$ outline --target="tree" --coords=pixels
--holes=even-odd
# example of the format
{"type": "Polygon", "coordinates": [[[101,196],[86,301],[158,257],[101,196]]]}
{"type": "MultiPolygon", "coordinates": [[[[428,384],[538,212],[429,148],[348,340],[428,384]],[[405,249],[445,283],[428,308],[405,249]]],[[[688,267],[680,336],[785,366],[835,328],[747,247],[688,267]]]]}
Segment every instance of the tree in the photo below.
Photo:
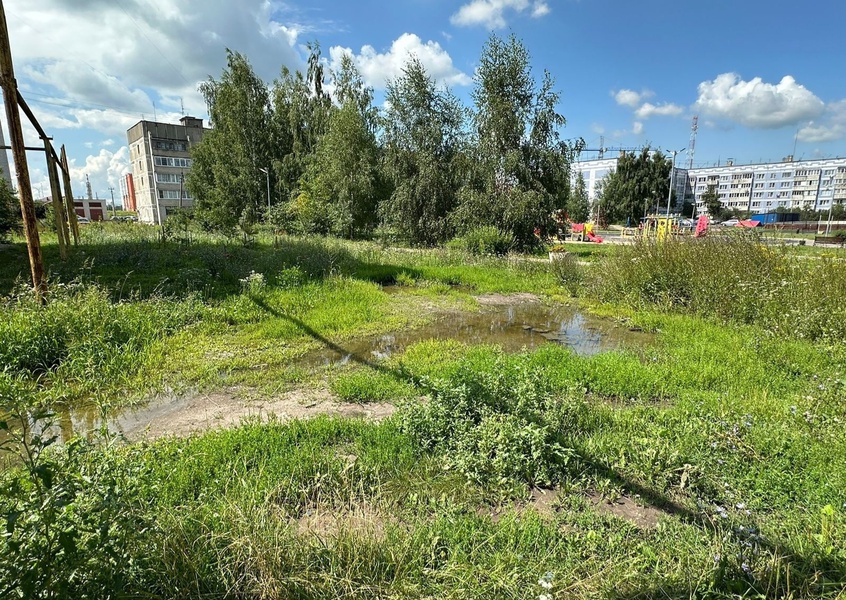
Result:
{"type": "Polygon", "coordinates": [[[378,147],[375,135],[375,112],[372,106],[373,91],[363,83],[351,58],[344,54],[339,72],[332,74],[340,107],[332,109],[327,132],[319,139],[313,160],[309,165],[300,183],[301,194],[297,197],[296,212],[305,230],[317,233],[326,233],[349,238],[365,235],[375,227],[379,187],[378,174],[378,147]]]}
{"type": "Polygon", "coordinates": [[[0,240],[4,239],[8,234],[19,230],[21,226],[21,215],[20,206],[17,198],[5,178],[0,177],[0,240]]]}
{"type": "Polygon", "coordinates": [[[478,173],[470,179],[461,194],[461,206],[454,218],[459,230],[465,230],[483,225],[491,225],[512,235],[518,247],[526,248],[537,243],[536,227],[546,234],[554,225],[551,216],[554,211],[565,207],[569,190],[569,167],[573,148],[560,140],[559,130],[567,122],[557,110],[559,95],[554,89],[554,82],[549,72],[545,72],[542,84],[538,90],[531,70],[529,53],[523,44],[513,35],[505,40],[493,34],[485,45],[476,74],[473,95],[476,111],[474,116],[475,132],[478,141],[476,169],[478,173]]]}
{"type": "Polygon", "coordinates": [[[653,152],[646,146],[639,155],[631,153],[621,153],[616,169],[607,175],[603,183],[601,196],[599,200],[601,211],[608,222],[637,222],[652,207],[661,207],[666,200],[669,189],[669,178],[671,166],[670,160],[658,151],[653,152]]]}
{"type": "Polygon", "coordinates": [[[459,176],[457,167],[463,138],[464,110],[455,97],[447,89],[438,89],[417,57],[411,57],[405,65],[401,76],[388,82],[385,113],[382,120],[384,152],[383,162],[385,175],[394,187],[392,194],[383,203],[380,210],[383,221],[412,243],[429,245],[444,241],[452,235],[452,229],[448,217],[456,205],[459,176]]]}
{"type": "Polygon", "coordinates": [[[707,190],[701,197],[707,212],[712,218],[719,218],[722,211],[722,206],[717,189],[717,185],[709,185],[707,190]]]}
{"type": "Polygon", "coordinates": [[[253,221],[255,213],[262,211],[265,179],[259,168],[270,163],[271,149],[269,92],[265,83],[255,75],[249,62],[240,54],[227,50],[227,65],[218,81],[212,78],[199,86],[205,99],[213,127],[192,150],[193,167],[185,183],[196,199],[195,217],[204,227],[233,234],[241,222],[253,221]]]}
{"type": "Polygon", "coordinates": [[[581,223],[586,222],[589,217],[590,211],[589,200],[586,185],[583,174],[580,170],[576,176],[575,185],[568,199],[566,210],[569,217],[572,222],[581,223]]]}

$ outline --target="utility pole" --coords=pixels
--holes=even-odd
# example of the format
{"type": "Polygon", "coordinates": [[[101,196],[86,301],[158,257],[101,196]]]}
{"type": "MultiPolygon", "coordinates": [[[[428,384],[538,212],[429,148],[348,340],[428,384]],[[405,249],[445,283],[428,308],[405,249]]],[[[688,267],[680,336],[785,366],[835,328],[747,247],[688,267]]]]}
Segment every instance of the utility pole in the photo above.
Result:
{"type": "Polygon", "coordinates": [[[108,189],[109,189],[111,196],[112,214],[113,220],[116,216],[116,210],[114,196],[114,188],[110,186],[108,189]]]}
{"type": "Polygon", "coordinates": [[[0,84],[2,88],[13,156],[15,164],[19,196],[30,263],[34,291],[37,299],[43,303],[45,288],[43,258],[33,200],[19,109],[17,84],[15,78],[6,18],[2,0],[0,0],[0,84]]]}
{"type": "Polygon", "coordinates": [[[666,216],[668,220],[670,216],[670,209],[674,180],[675,162],[677,154],[684,152],[687,148],[680,150],[673,150],[668,152],[672,152],[672,162],[670,176],[670,188],[668,192],[667,205],[667,211],[666,216]]]}

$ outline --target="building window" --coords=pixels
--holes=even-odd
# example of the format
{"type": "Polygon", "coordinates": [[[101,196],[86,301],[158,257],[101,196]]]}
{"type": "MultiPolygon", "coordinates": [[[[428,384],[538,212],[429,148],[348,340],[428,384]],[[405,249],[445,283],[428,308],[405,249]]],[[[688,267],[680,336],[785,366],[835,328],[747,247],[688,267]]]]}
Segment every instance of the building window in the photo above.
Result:
{"type": "Polygon", "coordinates": [[[179,184],[184,182],[183,175],[180,173],[168,173],[156,172],[156,179],[157,183],[170,184],[179,184]]]}
{"type": "MultiPolygon", "coordinates": [[[[158,190],[158,197],[161,199],[179,199],[179,190],[158,190]]],[[[190,197],[187,192],[187,190],[183,190],[183,199],[189,199],[190,197]]]]}
{"type": "Polygon", "coordinates": [[[154,149],[158,150],[173,151],[179,151],[183,152],[187,151],[187,143],[183,141],[161,140],[154,140],[153,145],[154,149]]]}
{"type": "Polygon", "coordinates": [[[193,160],[184,158],[167,157],[155,156],[154,161],[156,166],[167,167],[173,167],[190,168],[193,160]]]}

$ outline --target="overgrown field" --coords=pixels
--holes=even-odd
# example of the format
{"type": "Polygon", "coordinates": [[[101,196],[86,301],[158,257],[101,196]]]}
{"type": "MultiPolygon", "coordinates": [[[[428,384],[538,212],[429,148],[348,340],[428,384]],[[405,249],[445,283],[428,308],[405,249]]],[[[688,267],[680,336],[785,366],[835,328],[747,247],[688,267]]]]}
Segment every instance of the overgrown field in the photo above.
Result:
{"type": "MultiPolygon", "coordinates": [[[[85,253],[55,271],[51,303],[39,308],[18,291],[5,301],[0,348],[5,367],[0,394],[6,407],[25,419],[4,422],[16,466],[7,469],[0,504],[6,523],[0,555],[0,597],[289,598],[840,598],[846,588],[846,354],[838,324],[844,310],[826,290],[811,298],[801,260],[740,238],[695,245],[637,246],[590,257],[589,265],[545,263],[527,258],[477,259],[451,252],[413,252],[327,241],[283,240],[280,246],[237,247],[209,239],[186,247],[160,246],[128,227],[118,234],[93,228],[87,232],[85,253]],[[394,402],[398,412],[382,422],[322,417],[307,421],[255,421],[186,438],[127,444],[104,433],[58,447],[42,432],[49,415],[37,405],[97,398],[104,403],[162,385],[242,386],[266,395],[290,385],[315,386],[313,375],[289,369],[290,358],[313,347],[415,325],[439,310],[471,310],[478,292],[531,292],[552,300],[577,293],[583,304],[627,327],[656,333],[655,345],[582,357],[555,343],[515,354],[456,341],[423,341],[386,360],[336,367],[328,375],[331,390],[341,400],[394,402]],[[817,306],[789,335],[773,311],[778,299],[792,302],[783,312],[817,306]],[[172,283],[181,268],[201,270],[193,286],[172,283]],[[131,274],[109,258],[124,245],[131,274]],[[399,294],[385,294],[377,283],[401,283],[399,294]]],[[[811,262],[838,286],[843,279],[836,255],[811,262]]]]}

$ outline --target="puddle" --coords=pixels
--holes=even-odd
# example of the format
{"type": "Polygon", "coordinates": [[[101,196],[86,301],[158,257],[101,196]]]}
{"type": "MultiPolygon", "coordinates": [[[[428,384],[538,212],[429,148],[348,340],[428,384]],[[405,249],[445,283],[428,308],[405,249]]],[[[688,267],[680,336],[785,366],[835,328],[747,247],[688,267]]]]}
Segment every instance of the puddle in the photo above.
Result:
{"type": "Polygon", "coordinates": [[[559,305],[545,305],[522,296],[514,303],[507,303],[511,299],[507,296],[497,297],[484,297],[480,299],[481,309],[478,313],[458,312],[439,317],[433,322],[411,330],[391,333],[373,338],[347,341],[330,348],[310,352],[296,362],[300,367],[315,367],[358,362],[384,360],[418,342],[433,339],[443,340],[454,339],[470,344],[497,344],[508,352],[516,352],[525,348],[530,350],[551,342],[567,346],[578,354],[586,356],[621,348],[637,348],[651,343],[652,335],[618,326],[610,320],[588,316],[571,307],[559,305]]]}
{"type": "MultiPolygon", "coordinates": [[[[377,362],[387,359],[419,341],[455,339],[470,344],[495,344],[510,352],[536,348],[545,344],[556,343],[569,347],[578,354],[587,356],[622,348],[639,348],[652,343],[654,335],[618,326],[612,321],[586,315],[571,307],[543,304],[534,296],[522,294],[513,296],[491,295],[478,298],[481,311],[448,313],[421,327],[380,336],[342,342],[307,354],[292,364],[307,369],[346,364],[350,362],[377,362]]],[[[355,415],[360,411],[367,418],[375,405],[351,406],[334,403],[328,398],[279,398],[261,401],[245,401],[223,392],[203,395],[196,394],[160,396],[142,407],[123,411],[109,418],[109,430],[132,439],[150,438],[168,434],[183,435],[194,431],[235,424],[243,417],[276,414],[302,418],[323,413],[355,415]]],[[[100,411],[93,407],[57,414],[53,431],[64,441],[99,428],[102,423],[100,411]]]]}

